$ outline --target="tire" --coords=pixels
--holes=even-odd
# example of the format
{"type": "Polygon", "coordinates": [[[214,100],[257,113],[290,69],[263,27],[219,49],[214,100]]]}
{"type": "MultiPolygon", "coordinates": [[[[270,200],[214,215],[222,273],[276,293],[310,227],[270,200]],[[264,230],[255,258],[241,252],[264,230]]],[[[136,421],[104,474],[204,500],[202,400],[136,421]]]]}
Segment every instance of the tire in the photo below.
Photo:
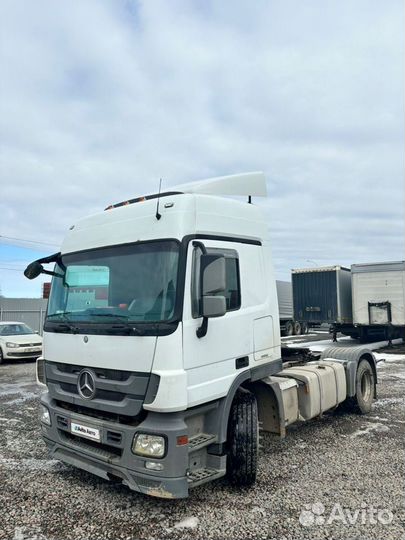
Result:
{"type": "Polygon", "coordinates": [[[2,364],[4,360],[3,352],[0,346],[0,364],[2,364]]]}
{"type": "Polygon", "coordinates": [[[293,331],[294,335],[300,335],[301,333],[301,323],[298,321],[294,321],[293,326],[293,331]]]}
{"type": "Polygon", "coordinates": [[[293,334],[293,324],[290,320],[285,323],[284,331],[284,335],[287,336],[292,336],[293,334]]]}
{"type": "Polygon", "coordinates": [[[301,332],[302,336],[303,334],[307,334],[309,330],[309,327],[307,322],[302,322],[301,325],[301,332]]]}
{"type": "Polygon", "coordinates": [[[375,386],[376,382],[373,370],[370,364],[367,360],[364,359],[359,362],[356,374],[356,392],[355,396],[351,397],[346,400],[346,408],[349,412],[353,412],[359,414],[366,414],[371,411],[375,390],[375,386]]]}
{"type": "Polygon", "coordinates": [[[250,392],[240,389],[237,393],[232,404],[228,424],[228,442],[227,475],[230,483],[236,486],[250,486],[254,484],[256,480],[259,438],[258,431],[258,415],[257,402],[255,396],[250,392]]]}

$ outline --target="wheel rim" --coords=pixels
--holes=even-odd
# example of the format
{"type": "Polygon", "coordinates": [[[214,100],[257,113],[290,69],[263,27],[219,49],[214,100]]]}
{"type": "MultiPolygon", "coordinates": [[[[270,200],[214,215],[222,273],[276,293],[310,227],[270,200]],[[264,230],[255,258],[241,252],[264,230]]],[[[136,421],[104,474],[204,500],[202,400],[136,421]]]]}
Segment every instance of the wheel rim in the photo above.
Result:
{"type": "Polygon", "coordinates": [[[361,387],[361,393],[364,400],[364,401],[368,402],[370,400],[372,389],[372,383],[371,374],[369,371],[365,371],[362,375],[360,383],[361,387]]]}

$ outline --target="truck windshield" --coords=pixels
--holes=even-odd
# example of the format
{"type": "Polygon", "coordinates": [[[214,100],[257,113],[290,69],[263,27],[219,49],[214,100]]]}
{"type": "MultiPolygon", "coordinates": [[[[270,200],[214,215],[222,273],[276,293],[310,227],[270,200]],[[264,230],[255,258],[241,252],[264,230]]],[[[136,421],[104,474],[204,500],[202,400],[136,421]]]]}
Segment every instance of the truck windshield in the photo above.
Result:
{"type": "Polygon", "coordinates": [[[177,241],[165,240],[110,247],[63,255],[54,270],[63,277],[53,277],[47,316],[47,321],[68,321],[101,323],[129,321],[143,323],[168,321],[173,318],[175,309],[179,246],[177,241]]]}

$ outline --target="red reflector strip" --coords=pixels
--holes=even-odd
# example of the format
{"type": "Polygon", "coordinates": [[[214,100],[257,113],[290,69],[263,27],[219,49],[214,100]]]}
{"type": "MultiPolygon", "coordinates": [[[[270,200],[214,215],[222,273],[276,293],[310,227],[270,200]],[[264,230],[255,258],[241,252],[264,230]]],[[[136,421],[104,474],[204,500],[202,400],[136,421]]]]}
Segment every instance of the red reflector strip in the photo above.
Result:
{"type": "Polygon", "coordinates": [[[177,436],[177,446],[189,445],[188,444],[189,440],[187,435],[177,436]]]}

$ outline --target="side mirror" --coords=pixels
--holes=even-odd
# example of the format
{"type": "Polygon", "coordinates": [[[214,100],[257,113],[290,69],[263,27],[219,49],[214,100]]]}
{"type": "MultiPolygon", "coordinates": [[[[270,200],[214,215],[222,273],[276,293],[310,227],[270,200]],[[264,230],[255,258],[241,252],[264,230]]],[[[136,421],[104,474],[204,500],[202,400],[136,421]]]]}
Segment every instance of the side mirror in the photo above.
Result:
{"type": "Polygon", "coordinates": [[[226,276],[225,257],[220,255],[213,255],[203,252],[200,259],[200,314],[203,318],[201,326],[197,328],[196,333],[197,337],[201,338],[206,335],[208,326],[208,319],[214,317],[220,317],[226,314],[226,301],[225,296],[220,293],[225,293],[226,283],[226,276]]]}
{"type": "Polygon", "coordinates": [[[225,291],[226,284],[225,263],[225,259],[223,256],[219,256],[207,254],[203,254],[200,261],[201,267],[202,284],[201,285],[201,293],[202,297],[225,291]]]}
{"type": "Polygon", "coordinates": [[[204,296],[202,299],[202,315],[207,318],[220,317],[226,314],[226,300],[224,296],[204,296]]]}
{"type": "Polygon", "coordinates": [[[40,275],[44,270],[42,265],[38,261],[34,261],[28,265],[24,272],[25,277],[26,277],[31,280],[34,279],[40,275]]]}
{"type": "Polygon", "coordinates": [[[225,258],[221,256],[206,254],[201,255],[201,273],[202,277],[201,288],[202,316],[207,317],[219,317],[225,315],[226,311],[226,301],[224,296],[219,293],[225,292],[226,282],[225,258]]]}

